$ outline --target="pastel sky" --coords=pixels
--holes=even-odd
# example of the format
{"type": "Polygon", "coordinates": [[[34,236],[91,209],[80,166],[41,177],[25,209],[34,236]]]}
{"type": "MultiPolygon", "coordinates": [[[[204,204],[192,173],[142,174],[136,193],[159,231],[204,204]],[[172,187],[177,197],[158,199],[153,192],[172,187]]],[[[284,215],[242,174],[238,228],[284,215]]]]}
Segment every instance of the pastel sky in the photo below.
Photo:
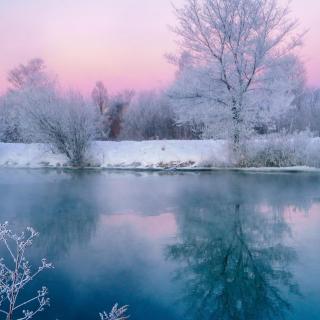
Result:
{"type": "MultiPolygon", "coordinates": [[[[58,74],[62,85],[81,90],[85,93],[89,93],[96,80],[104,81],[109,90],[114,93],[125,88],[138,90],[155,88],[164,86],[173,78],[174,68],[165,61],[164,54],[175,50],[174,38],[167,26],[175,23],[171,4],[180,5],[184,0],[0,0],[0,91],[4,91],[7,85],[6,80],[6,72],[20,63],[25,63],[30,59],[36,57],[43,58],[51,71],[58,74]]],[[[305,46],[301,54],[307,65],[309,85],[320,85],[320,41],[318,31],[318,18],[320,10],[320,0],[292,0],[293,15],[300,19],[302,27],[310,30],[305,40],[305,46]]]]}

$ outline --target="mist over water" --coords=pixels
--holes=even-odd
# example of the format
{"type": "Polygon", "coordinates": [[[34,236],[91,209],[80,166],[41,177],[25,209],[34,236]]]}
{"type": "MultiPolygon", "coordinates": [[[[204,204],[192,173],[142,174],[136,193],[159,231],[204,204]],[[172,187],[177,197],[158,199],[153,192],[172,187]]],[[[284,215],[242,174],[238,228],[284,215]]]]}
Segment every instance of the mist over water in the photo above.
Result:
{"type": "Polygon", "coordinates": [[[318,246],[320,239],[320,175],[304,173],[272,173],[268,174],[227,172],[197,173],[142,173],[90,171],[18,170],[0,169],[0,222],[9,221],[15,232],[32,225],[41,235],[30,252],[33,266],[44,256],[54,263],[55,269],[44,272],[27,291],[47,285],[52,305],[37,317],[41,319],[97,319],[100,311],[109,310],[115,302],[130,305],[131,319],[220,319],[241,320],[286,319],[290,320],[307,319],[317,319],[320,309],[318,302],[320,298],[320,257],[318,246]]]}

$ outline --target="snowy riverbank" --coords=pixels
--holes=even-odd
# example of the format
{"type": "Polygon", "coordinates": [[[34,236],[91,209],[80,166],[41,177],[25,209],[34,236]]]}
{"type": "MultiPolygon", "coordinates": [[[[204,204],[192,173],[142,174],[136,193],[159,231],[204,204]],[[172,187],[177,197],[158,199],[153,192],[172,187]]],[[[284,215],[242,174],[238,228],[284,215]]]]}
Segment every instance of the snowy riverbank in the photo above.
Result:
{"type": "MultiPolygon", "coordinates": [[[[135,142],[131,141],[113,142],[94,142],[88,153],[88,167],[98,168],[121,169],[199,169],[203,169],[232,168],[229,144],[223,140],[179,141],[166,140],[162,141],[147,141],[135,142]]],[[[14,144],[0,143],[0,167],[19,168],[68,167],[68,160],[63,154],[54,154],[45,144],[14,144]]],[[[277,171],[302,171],[319,170],[304,166],[294,166],[283,168],[246,168],[242,170],[277,171]]],[[[316,143],[320,145],[320,140],[316,143]]]]}
{"type": "MultiPolygon", "coordinates": [[[[228,163],[228,146],[226,141],[210,141],[147,141],[137,142],[131,141],[113,142],[109,141],[93,143],[88,153],[88,162],[91,167],[110,168],[150,168],[187,167],[210,166],[213,162],[217,166],[223,166],[228,163]]],[[[49,167],[64,167],[68,166],[68,160],[63,154],[54,154],[47,145],[39,144],[12,144],[0,143],[0,167],[17,167],[21,168],[28,167],[32,168],[49,167]]]]}

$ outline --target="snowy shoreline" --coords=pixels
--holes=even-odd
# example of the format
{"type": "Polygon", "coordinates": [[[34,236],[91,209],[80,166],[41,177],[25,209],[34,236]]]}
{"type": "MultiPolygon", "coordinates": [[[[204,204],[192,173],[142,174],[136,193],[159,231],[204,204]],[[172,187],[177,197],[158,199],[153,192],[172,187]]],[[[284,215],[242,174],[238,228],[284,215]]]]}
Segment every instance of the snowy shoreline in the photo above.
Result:
{"type": "MultiPolygon", "coordinates": [[[[111,141],[97,142],[93,143],[88,153],[88,164],[84,168],[91,169],[132,170],[167,171],[173,170],[180,171],[204,171],[225,170],[258,172],[320,172],[320,169],[306,166],[278,167],[262,167],[240,168],[232,166],[229,146],[227,141],[219,140],[157,140],[155,141],[127,141],[115,142],[111,141]]],[[[54,154],[47,145],[41,144],[24,144],[0,143],[0,168],[28,168],[32,169],[47,168],[73,168],[69,165],[67,157],[62,154],[54,154]]]]}

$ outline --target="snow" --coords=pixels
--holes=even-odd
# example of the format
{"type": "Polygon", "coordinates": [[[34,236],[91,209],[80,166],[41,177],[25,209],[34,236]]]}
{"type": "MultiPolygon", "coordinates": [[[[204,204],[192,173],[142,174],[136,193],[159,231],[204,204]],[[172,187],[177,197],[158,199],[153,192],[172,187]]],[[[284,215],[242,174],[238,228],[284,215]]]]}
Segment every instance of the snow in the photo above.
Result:
{"type": "MultiPolygon", "coordinates": [[[[122,169],[151,169],[204,170],[225,169],[251,171],[263,171],[267,172],[280,171],[319,171],[319,169],[301,166],[297,167],[275,168],[233,168],[231,163],[230,150],[228,142],[221,140],[181,140],[177,141],[173,140],[158,140],[156,141],[126,141],[116,142],[106,141],[93,143],[88,153],[88,167],[95,168],[122,169]]],[[[41,144],[22,144],[0,143],[0,167],[18,168],[69,167],[68,159],[62,154],[54,154],[47,145],[41,144]]]]}
{"type": "Polygon", "coordinates": [[[135,142],[131,141],[117,142],[97,142],[93,147],[94,151],[93,156],[100,163],[102,167],[139,167],[152,168],[191,167],[206,166],[214,164],[216,166],[222,166],[228,163],[228,146],[227,142],[220,140],[212,141],[214,140],[188,141],[158,140],[156,141],[147,141],[135,142]]]}
{"type": "Polygon", "coordinates": [[[29,167],[34,168],[47,167],[51,166],[56,167],[63,165],[61,164],[67,163],[67,159],[64,155],[60,154],[53,154],[47,145],[39,144],[33,144],[11,143],[0,143],[0,167],[18,167],[25,168],[29,167]]]}
{"type": "MultiPolygon", "coordinates": [[[[99,142],[94,142],[88,153],[88,161],[91,167],[108,168],[148,168],[159,169],[179,167],[207,167],[213,165],[219,167],[224,166],[228,164],[228,145],[226,141],[218,140],[184,141],[159,140],[155,141],[145,141],[137,142],[131,141],[113,142],[109,141],[99,142]]],[[[63,154],[54,154],[45,144],[20,144],[0,143],[0,167],[34,168],[49,167],[68,167],[68,160],[63,154]]]]}

